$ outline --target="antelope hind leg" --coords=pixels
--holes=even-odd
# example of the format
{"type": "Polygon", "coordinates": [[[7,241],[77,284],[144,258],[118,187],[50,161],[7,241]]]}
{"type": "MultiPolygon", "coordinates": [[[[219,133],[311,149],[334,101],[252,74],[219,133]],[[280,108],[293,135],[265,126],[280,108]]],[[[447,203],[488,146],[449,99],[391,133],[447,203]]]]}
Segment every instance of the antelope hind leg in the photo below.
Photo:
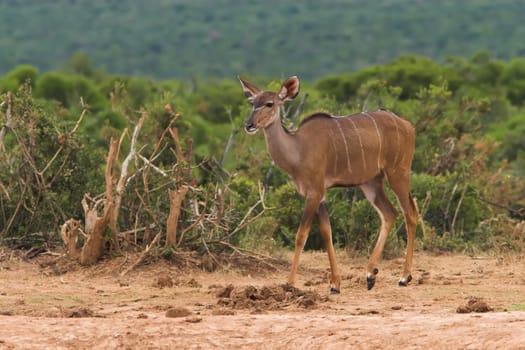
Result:
{"type": "Polygon", "coordinates": [[[416,204],[410,193],[410,176],[408,172],[403,176],[399,176],[395,178],[388,175],[390,186],[395,194],[404,216],[406,226],[407,236],[406,258],[405,261],[403,274],[399,281],[399,286],[407,286],[412,279],[411,275],[413,255],[417,221],[419,215],[416,204]]]}
{"type": "Polygon", "coordinates": [[[380,261],[386,240],[397,215],[397,212],[388,199],[384,191],[383,182],[383,174],[381,173],[368,182],[360,186],[367,199],[375,209],[380,217],[381,221],[381,225],[376,244],[368,262],[367,271],[367,289],[369,290],[373,288],[375,284],[377,275],[379,271],[377,267],[380,261]]]}

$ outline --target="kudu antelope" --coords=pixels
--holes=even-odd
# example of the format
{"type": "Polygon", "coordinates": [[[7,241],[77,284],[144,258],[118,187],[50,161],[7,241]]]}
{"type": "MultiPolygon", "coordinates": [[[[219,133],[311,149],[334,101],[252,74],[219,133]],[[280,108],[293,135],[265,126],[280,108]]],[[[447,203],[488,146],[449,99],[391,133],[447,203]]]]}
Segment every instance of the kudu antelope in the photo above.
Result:
{"type": "Polygon", "coordinates": [[[326,190],[332,187],[359,186],[368,200],[377,211],[382,220],[377,242],[367,265],[367,286],[370,290],[374,285],[385,242],[398,213],[386,196],[383,186],[384,178],[388,181],[404,214],[407,234],[407,250],[403,273],[398,285],[405,286],[412,280],[411,273],[414,240],[418,212],[410,193],[410,174],[414,148],[414,130],[411,124],[388,111],[365,112],[343,117],[337,117],[321,112],[312,114],[302,122],[296,131],[289,131],[282,126],[280,116],[280,107],[286,101],[294,99],[299,94],[299,79],[294,76],[285,80],[278,92],[262,91],[252,84],[239,78],[245,95],[253,106],[253,111],[245,126],[246,133],[252,134],[263,129],[268,151],[274,162],[291,176],[299,193],[306,198],[304,210],[296,236],[295,251],[288,282],[293,285],[295,281],[301,253],[309,233],[314,215],[318,218],[320,231],[328,254],[331,270],[331,293],[340,293],[340,278],[333,246],[331,228],[325,198],[326,190]]]}

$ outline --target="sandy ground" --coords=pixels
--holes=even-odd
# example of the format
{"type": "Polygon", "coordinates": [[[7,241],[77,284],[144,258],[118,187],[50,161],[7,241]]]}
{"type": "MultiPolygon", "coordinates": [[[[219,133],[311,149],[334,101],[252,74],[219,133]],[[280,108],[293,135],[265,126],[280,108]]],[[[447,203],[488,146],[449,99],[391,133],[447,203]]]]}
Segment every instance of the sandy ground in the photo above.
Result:
{"type": "Polygon", "coordinates": [[[409,287],[398,287],[397,283],[402,267],[402,259],[383,261],[374,290],[366,291],[364,275],[365,259],[348,257],[342,252],[338,253],[343,278],[341,295],[328,295],[328,260],[323,252],[304,253],[299,273],[298,289],[287,289],[280,284],[286,280],[287,269],[242,271],[233,268],[209,273],[193,269],[183,269],[163,261],[140,267],[123,277],[119,276],[125,261],[119,258],[88,268],[79,268],[74,263],[55,264],[50,256],[26,261],[4,255],[0,260],[0,349],[285,349],[525,349],[525,259],[515,256],[496,257],[484,256],[472,257],[460,255],[435,256],[420,252],[415,255],[414,279],[409,287]]]}

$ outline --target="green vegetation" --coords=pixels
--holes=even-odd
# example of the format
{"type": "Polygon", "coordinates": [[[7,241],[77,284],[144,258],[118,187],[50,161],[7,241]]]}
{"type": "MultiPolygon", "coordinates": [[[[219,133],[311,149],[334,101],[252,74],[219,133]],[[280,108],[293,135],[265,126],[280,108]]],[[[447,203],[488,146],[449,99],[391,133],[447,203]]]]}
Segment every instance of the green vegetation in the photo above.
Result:
{"type": "MultiPolygon", "coordinates": [[[[525,28],[522,24],[525,8],[520,0],[419,1],[415,0],[340,1],[316,0],[297,1],[283,0],[257,1],[225,0],[168,0],[147,2],[132,0],[111,1],[91,0],[11,0],[0,2],[0,74],[4,74],[20,64],[32,64],[44,73],[61,66],[73,52],[86,52],[98,66],[114,74],[183,79],[217,77],[232,78],[240,73],[282,77],[296,74],[309,81],[329,75],[355,71],[374,64],[384,64],[401,55],[408,54],[424,55],[442,63],[450,56],[470,56],[482,49],[496,57],[507,60],[525,56],[525,28]]],[[[519,85],[508,86],[520,96],[519,85]]],[[[75,66],[83,66],[80,59],[75,66]]],[[[97,72],[82,71],[91,75],[97,72]]],[[[427,77],[419,76],[424,82],[427,77]]]]}
{"type": "MultiPolygon", "coordinates": [[[[292,246],[303,203],[285,174],[272,166],[261,135],[249,136],[241,131],[249,110],[237,80],[196,79],[190,84],[177,80],[153,80],[137,77],[111,75],[94,66],[87,56],[75,55],[62,69],[43,73],[33,66],[17,66],[0,78],[0,239],[3,244],[19,247],[59,243],[61,225],[70,218],[83,219],[82,200],[86,192],[94,198],[105,191],[104,173],[110,138],[122,138],[120,163],[130,149],[131,134],[142,115],[147,115],[137,141],[142,158],[135,158],[129,167],[133,175],[126,183],[118,225],[118,232],[133,232],[133,246],[151,242],[150,226],[164,233],[170,205],[166,190],[191,186],[188,198],[183,201],[179,224],[184,240],[177,243],[203,252],[216,246],[231,248],[229,244],[251,249],[267,248],[277,245],[292,246]],[[258,183],[266,184],[264,198],[267,209],[258,204],[260,189],[258,183]],[[170,126],[177,127],[178,140],[167,137],[170,126]]],[[[298,110],[303,115],[322,108],[339,114],[384,108],[392,110],[412,122],[416,129],[416,151],[413,167],[412,188],[425,222],[425,230],[418,228],[419,242],[424,249],[469,251],[490,250],[523,251],[525,243],[524,220],[525,196],[525,97],[519,87],[524,83],[525,60],[499,61],[482,52],[468,59],[454,58],[443,64],[421,56],[402,56],[384,65],[371,66],[353,73],[327,76],[303,84],[300,97],[286,108],[286,125],[298,110]]],[[[375,240],[379,219],[358,189],[331,189],[327,198],[336,244],[358,251],[367,251],[375,240]]],[[[386,246],[386,254],[397,255],[403,246],[404,228],[400,218],[386,246]]],[[[280,78],[254,78],[255,82],[270,89],[280,85],[280,78]]],[[[306,248],[322,248],[322,242],[315,226],[306,248]]],[[[176,258],[168,249],[165,254],[176,258]]],[[[116,233],[107,231],[108,238],[116,233]]]]}

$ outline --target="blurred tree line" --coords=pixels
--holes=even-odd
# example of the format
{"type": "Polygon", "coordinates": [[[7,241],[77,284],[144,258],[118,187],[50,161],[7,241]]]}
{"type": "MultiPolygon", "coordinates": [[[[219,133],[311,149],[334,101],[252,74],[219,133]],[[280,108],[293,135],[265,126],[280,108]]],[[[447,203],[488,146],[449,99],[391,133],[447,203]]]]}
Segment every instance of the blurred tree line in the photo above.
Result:
{"type": "MultiPolygon", "coordinates": [[[[262,135],[248,136],[241,129],[250,111],[238,82],[232,79],[195,79],[191,83],[175,80],[154,80],[131,76],[112,75],[94,65],[86,55],[75,54],[66,66],[44,74],[32,65],[19,65],[0,78],[0,243],[16,247],[58,243],[61,225],[69,218],[83,218],[81,202],[86,193],[96,195],[104,192],[105,158],[111,137],[122,139],[123,155],[130,147],[129,140],[121,136],[127,127],[131,131],[145,111],[148,115],[138,139],[140,151],[151,155],[149,162],[157,178],[133,177],[122,203],[119,233],[154,224],[162,230],[169,208],[168,195],[151,195],[152,188],[177,188],[182,183],[162,182],[166,171],[175,171],[176,147],[191,148],[191,176],[183,177],[195,196],[184,201],[179,221],[183,230],[195,230],[191,217],[202,215],[197,208],[208,202],[210,213],[222,219],[212,230],[229,232],[214,241],[257,250],[281,246],[292,246],[304,203],[285,174],[271,164],[262,135]],[[172,141],[160,144],[172,120],[174,110],[179,117],[176,124],[182,147],[172,141]],[[263,209],[253,206],[260,198],[260,183],[264,184],[267,211],[246,225],[246,212],[255,215],[263,209]],[[160,153],[165,148],[173,151],[160,153]]],[[[285,107],[283,124],[293,127],[301,120],[293,120],[297,112],[303,117],[316,110],[325,110],[337,115],[386,108],[411,121],[416,129],[416,151],[413,165],[412,188],[425,223],[425,230],[417,229],[422,248],[440,250],[523,250],[525,234],[522,222],[525,215],[525,58],[502,62],[481,51],[468,59],[452,58],[442,64],[421,56],[402,56],[384,65],[371,66],[355,72],[323,77],[314,81],[303,81],[300,98],[285,107]]],[[[330,189],[327,200],[336,244],[363,252],[372,247],[380,220],[358,189],[330,189]]],[[[403,245],[404,227],[400,217],[387,244],[386,254],[398,255],[403,245]]],[[[280,84],[280,77],[247,76],[262,87],[275,90],[280,84]]],[[[323,248],[315,226],[307,243],[307,248],[323,248]]],[[[135,236],[135,244],[146,242],[147,229],[135,236]]],[[[136,171],[144,168],[136,161],[130,165],[136,171]]]]}
{"type": "Polygon", "coordinates": [[[463,1],[379,0],[373,1],[351,0],[267,0],[263,2],[232,0],[167,0],[148,2],[132,0],[109,1],[99,0],[8,0],[0,2],[0,74],[4,74],[18,64],[29,63],[46,72],[65,62],[64,58],[78,51],[87,52],[96,64],[111,72],[135,76],[150,75],[158,79],[185,79],[213,77],[232,77],[240,73],[254,73],[279,77],[295,75],[310,79],[361,69],[371,64],[384,64],[393,58],[406,53],[423,55],[442,62],[449,56],[468,56],[484,48],[503,60],[525,56],[525,28],[522,24],[525,8],[521,0],[475,0],[463,1]]]}

